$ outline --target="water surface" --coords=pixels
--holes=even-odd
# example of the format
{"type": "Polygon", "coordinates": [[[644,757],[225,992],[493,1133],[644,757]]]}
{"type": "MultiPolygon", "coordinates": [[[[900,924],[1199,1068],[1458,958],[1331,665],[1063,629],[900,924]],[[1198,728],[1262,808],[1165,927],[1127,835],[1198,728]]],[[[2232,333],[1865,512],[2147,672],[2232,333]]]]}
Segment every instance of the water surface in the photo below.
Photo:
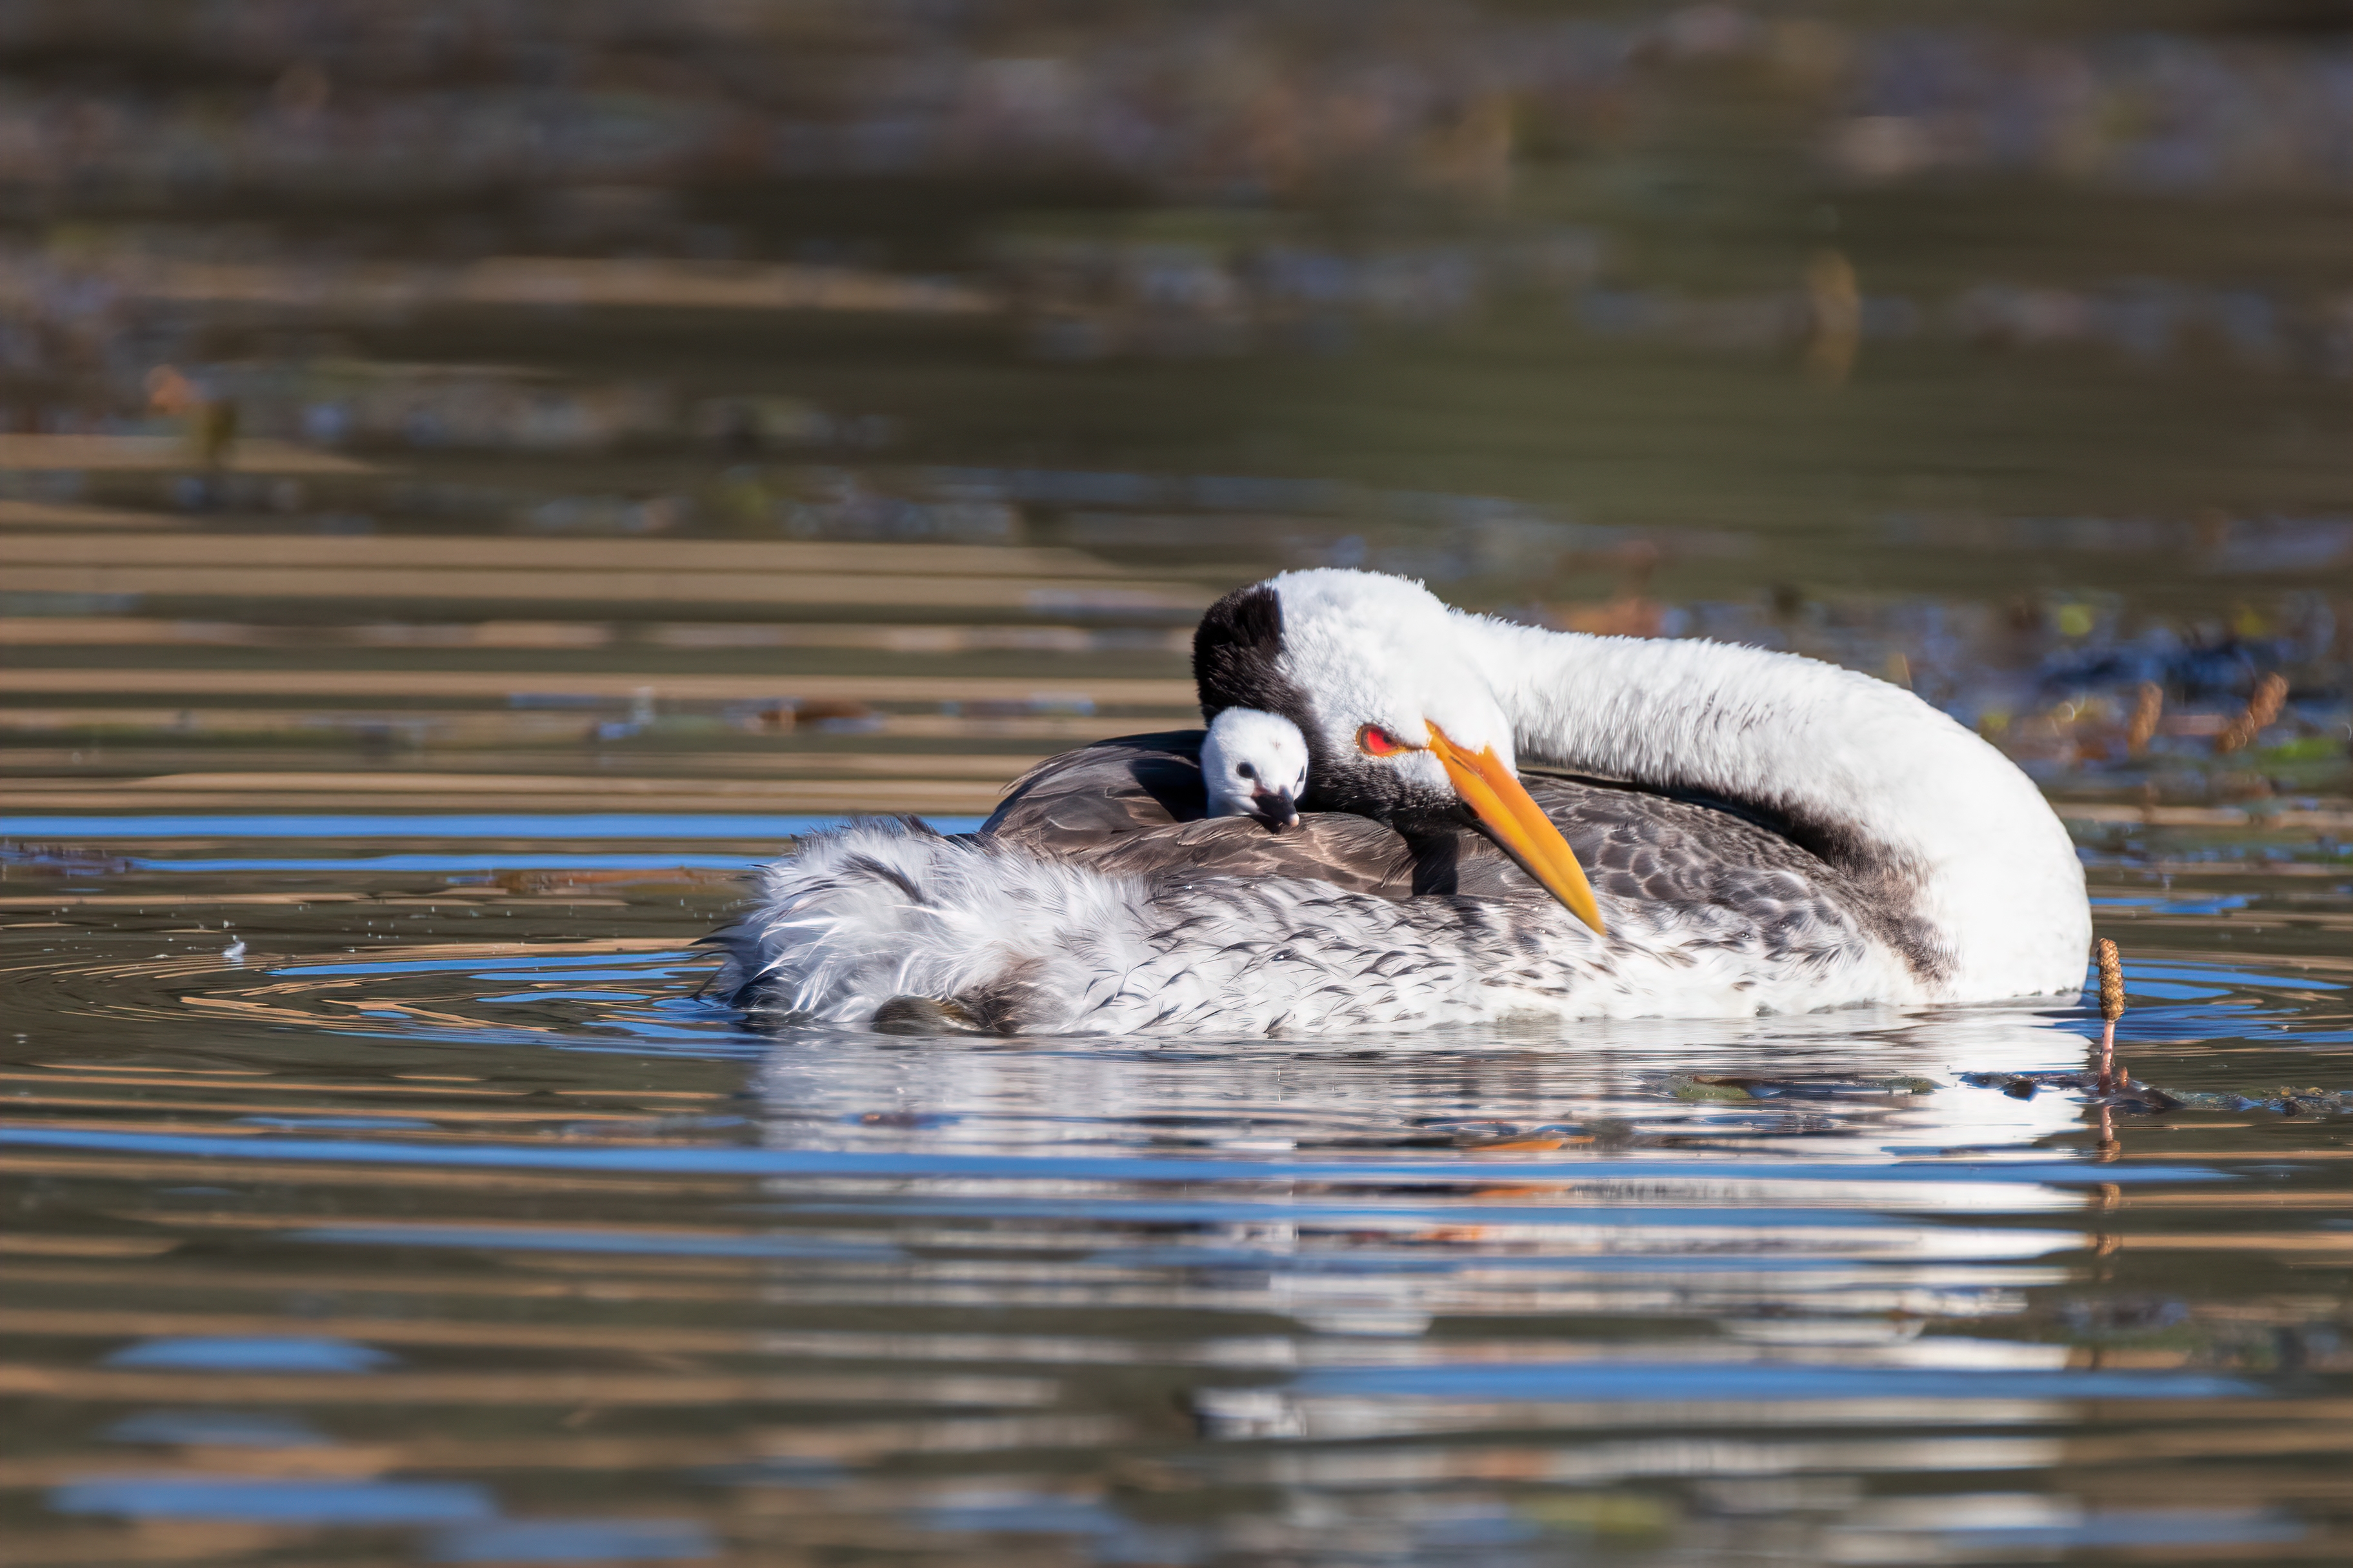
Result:
{"type": "Polygon", "coordinates": [[[2199,1561],[2316,1560],[2342,1544],[2353,1227],[2353,963],[2275,934],[2353,921],[2343,862],[2189,856],[2162,843],[2094,873],[2104,917],[2134,955],[2122,1057],[2162,1098],[2110,1103],[2069,1084],[2098,1026],[2082,1006],[1864,1011],[1724,1023],[1446,1030],[1366,1040],[913,1039],[828,1029],[763,1035],[697,994],[711,963],[691,945],[725,909],[752,840],[128,837],[103,840],[104,863],[16,862],[8,887],[7,1306],[12,1539],[31,1561],[129,1557],[159,1531],[223,1561],[856,1559],[1103,1562],[2054,1561],[2168,1549],[2199,1561]]]}
{"type": "Polygon", "coordinates": [[[1421,1564],[2342,1562],[2353,1548],[2353,1005],[2347,566],[2353,563],[2353,321],[2343,262],[2353,56],[2339,22],[2302,8],[1329,5],[509,5],[294,4],[13,8],[0,47],[0,1530],[9,1563],[1421,1564]],[[2016,757],[2075,830],[2131,981],[2119,1094],[2081,1081],[2097,1020],[2076,1005],[1251,1040],[932,1039],[754,1028],[699,994],[746,871],[846,813],[907,812],[968,827],[1034,760],[1097,738],[1196,723],[1187,634],[1215,595],[1282,568],[1403,572],[1457,604],[1554,627],[1787,648],[1907,686],[2016,757]]]}

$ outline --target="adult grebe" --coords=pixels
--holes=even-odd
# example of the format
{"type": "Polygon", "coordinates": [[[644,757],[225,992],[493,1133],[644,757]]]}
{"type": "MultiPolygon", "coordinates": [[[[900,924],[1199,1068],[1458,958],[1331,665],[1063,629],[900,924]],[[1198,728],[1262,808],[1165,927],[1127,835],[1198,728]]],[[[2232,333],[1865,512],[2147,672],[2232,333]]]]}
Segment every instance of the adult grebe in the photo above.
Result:
{"type": "Polygon", "coordinates": [[[765,872],[756,909],[725,934],[723,994],[803,1020],[1026,1032],[1306,1032],[1525,1016],[1732,1016],[1869,1003],[1968,1002],[2074,991],[2090,931],[2081,869],[2066,834],[2029,780],[1986,742],[1902,689],[1810,659],[1747,648],[1546,632],[1451,610],[1419,584],[1366,573],[1291,573],[1226,596],[1204,616],[1194,647],[1204,714],[1244,707],[1291,721],[1309,753],[1299,828],[1279,834],[1247,817],[1206,818],[1198,731],[1105,742],[1049,761],[1021,781],[979,834],[945,838],[913,824],[869,823],[813,838],[765,872]]]}

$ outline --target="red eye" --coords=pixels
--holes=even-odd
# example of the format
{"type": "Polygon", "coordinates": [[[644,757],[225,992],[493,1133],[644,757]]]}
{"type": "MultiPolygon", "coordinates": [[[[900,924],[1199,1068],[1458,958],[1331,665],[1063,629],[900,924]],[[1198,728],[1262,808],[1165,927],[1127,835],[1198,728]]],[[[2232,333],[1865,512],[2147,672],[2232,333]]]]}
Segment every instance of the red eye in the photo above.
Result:
{"type": "Polygon", "coordinates": [[[1367,724],[1360,729],[1356,737],[1359,747],[1366,753],[1376,756],[1386,756],[1411,749],[1391,732],[1378,726],[1367,724]]]}

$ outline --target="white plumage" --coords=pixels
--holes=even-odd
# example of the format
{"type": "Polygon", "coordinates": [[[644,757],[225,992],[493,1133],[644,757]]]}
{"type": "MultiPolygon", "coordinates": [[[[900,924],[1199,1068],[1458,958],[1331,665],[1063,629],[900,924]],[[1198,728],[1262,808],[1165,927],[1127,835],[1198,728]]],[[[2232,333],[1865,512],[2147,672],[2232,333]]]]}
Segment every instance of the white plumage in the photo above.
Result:
{"type": "Polygon", "coordinates": [[[1521,1017],[1744,1016],[1884,999],[1912,992],[1897,963],[1831,945],[1763,976],[1738,942],[1747,921],[1728,911],[1713,920],[1616,901],[1609,940],[1595,940],[1548,900],[1385,899],[1309,880],[1122,877],[976,840],[936,837],[893,823],[870,823],[812,839],[798,857],[768,868],[747,932],[768,961],[762,978],[772,1006],[815,1022],[863,1023],[894,997],[958,1000],[975,1018],[1009,1010],[1024,1032],[1314,1032],[1521,1017]]]}

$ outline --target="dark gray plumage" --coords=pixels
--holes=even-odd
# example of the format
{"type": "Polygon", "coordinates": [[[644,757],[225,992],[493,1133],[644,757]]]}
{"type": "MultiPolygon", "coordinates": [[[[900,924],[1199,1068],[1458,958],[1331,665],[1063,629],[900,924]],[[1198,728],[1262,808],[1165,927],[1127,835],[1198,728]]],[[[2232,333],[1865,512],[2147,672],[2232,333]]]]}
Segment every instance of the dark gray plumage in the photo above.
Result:
{"type": "MultiPolygon", "coordinates": [[[[1298,828],[1278,834],[1246,817],[1206,818],[1198,760],[1201,731],[1183,731],[1110,739],[1050,759],[1017,781],[981,832],[1039,856],[1085,860],[1102,871],[1131,875],[1313,879],[1392,900],[1428,895],[1543,900],[1546,894],[1487,837],[1467,824],[1407,837],[1365,817],[1341,813],[1303,813],[1298,828]]],[[[1599,894],[1660,906],[1708,906],[1743,914],[1761,931],[1809,947],[1834,932],[1869,926],[1879,917],[1871,891],[1787,838],[1722,808],[1568,776],[1530,773],[1522,782],[1571,845],[1599,894]]]]}

